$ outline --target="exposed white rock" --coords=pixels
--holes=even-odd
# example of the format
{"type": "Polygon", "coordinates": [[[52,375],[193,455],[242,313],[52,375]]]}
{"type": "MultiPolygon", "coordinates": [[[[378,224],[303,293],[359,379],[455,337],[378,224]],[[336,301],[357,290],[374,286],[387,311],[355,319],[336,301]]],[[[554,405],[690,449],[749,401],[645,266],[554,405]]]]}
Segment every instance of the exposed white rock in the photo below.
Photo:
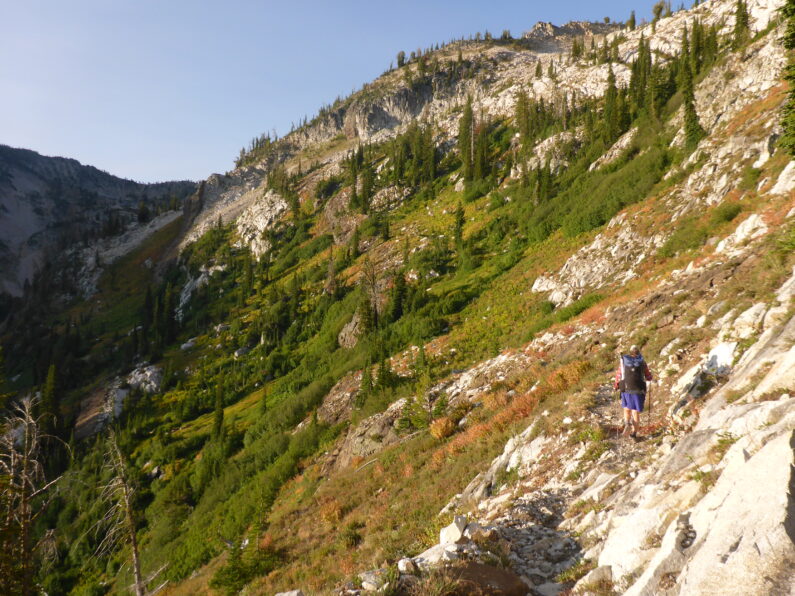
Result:
{"type": "Polygon", "coordinates": [[[609,150],[590,165],[589,171],[593,171],[611,163],[617,160],[631,145],[638,133],[638,128],[634,127],[620,137],[609,150]]]}
{"type": "Polygon", "coordinates": [[[464,516],[455,516],[453,522],[440,530],[439,543],[442,544],[448,544],[457,543],[465,539],[464,532],[467,526],[467,518],[464,516]]]}
{"type": "Polygon", "coordinates": [[[550,292],[549,300],[557,305],[565,305],[574,301],[588,291],[616,283],[625,283],[637,276],[636,267],[665,242],[665,236],[645,237],[637,232],[623,213],[612,219],[606,231],[599,234],[590,245],[582,248],[569,258],[557,273],[538,276],[532,287],[533,292],[550,292]]]}
{"type": "Polygon", "coordinates": [[[731,235],[719,242],[715,249],[715,253],[722,253],[731,256],[739,254],[743,245],[754,239],[762,236],[767,233],[768,227],[758,214],[752,214],[741,223],[731,235]]]}
{"type": "Polygon", "coordinates": [[[768,306],[764,303],[757,303],[739,315],[734,322],[732,329],[735,337],[742,340],[751,338],[760,331],[768,306]]]}
{"type": "Polygon", "coordinates": [[[188,304],[194,292],[206,285],[215,274],[225,270],[225,266],[219,265],[214,265],[210,266],[202,266],[199,270],[199,274],[196,278],[190,277],[183,286],[180,293],[179,302],[176,311],[177,319],[181,321],[183,318],[188,304]]]}
{"type": "Polygon", "coordinates": [[[144,365],[135,369],[127,376],[126,381],[130,387],[140,390],[145,393],[150,394],[156,393],[160,391],[163,375],[160,367],[153,365],[144,365]]]}
{"type": "Polygon", "coordinates": [[[377,569],[360,573],[359,577],[361,581],[361,586],[364,591],[377,591],[385,585],[387,581],[387,569],[377,569]]]}
{"type": "Polygon", "coordinates": [[[789,311],[793,296],[795,296],[795,270],[793,270],[793,274],[781,287],[776,295],[776,302],[766,313],[762,326],[763,330],[767,330],[784,322],[789,311]]]}
{"type": "Polygon", "coordinates": [[[752,455],[738,442],[730,450],[743,455],[738,458],[726,456],[729,462],[721,474],[715,486],[689,513],[688,522],[695,535],[694,542],[684,550],[681,546],[677,529],[672,523],[665,534],[660,548],[640,578],[625,594],[631,595],[654,594],[664,573],[677,577],[677,594],[721,594],[740,595],[787,594],[795,586],[791,572],[795,548],[785,529],[785,521],[792,506],[788,492],[793,461],[792,429],[793,417],[789,416],[790,430],[766,433],[770,439],[757,444],[752,455]]]}
{"type": "Polygon", "coordinates": [[[338,456],[335,463],[336,468],[342,468],[347,466],[357,457],[366,457],[381,450],[386,446],[396,443],[401,440],[395,427],[407,402],[407,398],[401,398],[390,405],[386,411],[371,416],[360,422],[358,426],[350,428],[340,447],[338,456]]]}
{"type": "Polygon", "coordinates": [[[413,560],[409,558],[403,558],[398,561],[397,566],[399,572],[406,574],[416,574],[417,568],[413,560]]]}
{"type": "Polygon", "coordinates": [[[236,220],[236,227],[241,243],[249,247],[256,258],[260,258],[270,247],[266,232],[274,227],[288,208],[287,203],[283,197],[268,188],[260,198],[251,203],[236,220]]]}
{"type": "Polygon", "coordinates": [[[443,543],[435,545],[413,558],[414,563],[421,569],[425,570],[431,567],[436,566],[445,559],[444,558],[448,544],[443,543]]]}
{"type": "Polygon", "coordinates": [[[770,191],[771,194],[789,194],[795,187],[795,161],[790,161],[781,173],[776,183],[770,191]]]}

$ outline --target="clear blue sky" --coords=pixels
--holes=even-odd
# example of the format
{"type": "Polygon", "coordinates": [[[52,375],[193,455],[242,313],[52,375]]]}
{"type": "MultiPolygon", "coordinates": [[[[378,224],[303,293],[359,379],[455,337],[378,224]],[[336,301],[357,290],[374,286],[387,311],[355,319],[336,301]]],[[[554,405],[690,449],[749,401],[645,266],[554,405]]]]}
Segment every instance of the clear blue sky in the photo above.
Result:
{"type": "Polygon", "coordinates": [[[0,0],[0,143],[73,158],[119,175],[142,181],[206,178],[210,173],[230,170],[241,146],[266,129],[287,133],[291,124],[383,72],[401,49],[406,51],[487,30],[497,34],[508,28],[516,36],[540,20],[561,24],[569,20],[625,20],[634,8],[639,19],[649,13],[652,2],[564,0],[540,2],[529,0],[394,0],[389,2],[349,0],[327,1],[179,0],[0,0]]]}

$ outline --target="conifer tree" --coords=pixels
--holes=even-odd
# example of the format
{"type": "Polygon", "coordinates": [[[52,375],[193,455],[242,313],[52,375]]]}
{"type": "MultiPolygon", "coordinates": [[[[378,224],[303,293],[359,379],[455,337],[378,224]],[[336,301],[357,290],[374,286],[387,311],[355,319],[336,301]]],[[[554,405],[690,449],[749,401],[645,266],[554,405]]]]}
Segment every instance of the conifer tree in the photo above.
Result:
{"type": "Polygon", "coordinates": [[[652,31],[656,33],[656,26],[657,22],[662,18],[663,13],[666,9],[666,2],[663,0],[661,0],[653,5],[652,10],[653,15],[652,24],[652,31]]]}
{"type": "Polygon", "coordinates": [[[377,378],[374,385],[380,390],[389,389],[393,383],[394,375],[392,371],[390,358],[384,353],[379,363],[377,378]]]}
{"type": "Polygon", "coordinates": [[[749,19],[749,14],[747,5],[744,0],[737,0],[735,10],[735,22],[733,36],[733,49],[739,49],[748,39],[750,30],[749,19]]]}
{"type": "Polygon", "coordinates": [[[407,291],[405,278],[402,272],[398,272],[395,276],[390,299],[389,318],[390,321],[397,321],[403,314],[403,309],[407,291]]]}
{"type": "Polygon", "coordinates": [[[540,60],[538,60],[536,64],[535,77],[540,79],[543,75],[542,65],[540,60]]]}
{"type": "Polygon", "coordinates": [[[54,435],[58,424],[59,401],[57,387],[57,376],[55,364],[51,364],[48,371],[45,383],[41,395],[41,431],[43,435],[54,435]]]}
{"type": "Polygon", "coordinates": [[[795,0],[786,0],[781,9],[781,14],[786,21],[786,27],[782,42],[784,46],[788,51],[788,63],[784,77],[789,85],[787,100],[783,110],[782,125],[783,131],[779,143],[790,156],[795,157],[795,0]]]}
{"type": "Polygon", "coordinates": [[[427,366],[427,358],[423,343],[419,347],[418,354],[414,364],[415,372],[415,376],[419,376],[419,372],[420,373],[426,370],[427,366]]]}
{"type": "Polygon", "coordinates": [[[217,440],[222,437],[224,426],[224,410],[223,387],[222,383],[218,382],[216,386],[216,391],[214,408],[213,425],[211,436],[211,440],[217,440]]]}
{"type": "Polygon", "coordinates": [[[627,26],[630,31],[634,31],[636,27],[636,15],[634,9],[631,13],[629,18],[627,22],[627,26]]]}
{"type": "Polygon", "coordinates": [[[618,103],[618,91],[616,85],[615,75],[611,67],[608,72],[607,88],[605,94],[605,108],[604,113],[605,137],[605,141],[609,143],[616,139],[620,131],[620,115],[618,103]]]}
{"type": "Polygon", "coordinates": [[[372,368],[369,359],[362,371],[362,378],[359,391],[356,397],[355,404],[356,408],[361,408],[365,402],[368,395],[372,394],[373,388],[372,368]]]}
{"type": "Polygon", "coordinates": [[[689,67],[683,68],[682,83],[682,89],[684,104],[684,121],[685,145],[688,150],[693,150],[701,139],[704,137],[705,133],[699,122],[695,106],[695,102],[692,71],[689,67]]]}
{"type": "Polygon", "coordinates": [[[361,211],[365,214],[369,212],[370,205],[370,201],[372,197],[374,185],[374,174],[369,164],[363,168],[362,175],[362,188],[359,200],[361,211]]]}
{"type": "Polygon", "coordinates": [[[519,132],[522,144],[525,145],[530,137],[529,122],[530,117],[529,98],[523,89],[518,93],[515,111],[515,124],[519,132]]]}
{"type": "Polygon", "coordinates": [[[454,232],[454,237],[456,245],[460,248],[463,242],[463,228],[465,221],[465,215],[462,203],[459,202],[456,209],[455,213],[454,232]]]}
{"type": "Polygon", "coordinates": [[[363,334],[366,335],[375,330],[377,324],[375,311],[374,310],[369,293],[366,288],[362,287],[361,290],[361,295],[359,304],[360,324],[363,334]]]}
{"type": "Polygon", "coordinates": [[[473,179],[473,172],[474,134],[474,120],[471,96],[468,96],[462,116],[459,122],[458,141],[458,146],[459,152],[463,166],[463,172],[464,180],[468,182],[473,179]]]}
{"type": "Polygon", "coordinates": [[[349,252],[351,260],[355,260],[360,255],[359,246],[361,240],[360,231],[358,225],[354,230],[350,241],[349,252]]]}
{"type": "Polygon", "coordinates": [[[489,153],[490,149],[488,129],[490,128],[485,123],[481,122],[480,126],[476,130],[474,151],[472,160],[473,164],[472,175],[474,180],[481,180],[489,176],[490,172],[489,159],[489,153]]]}

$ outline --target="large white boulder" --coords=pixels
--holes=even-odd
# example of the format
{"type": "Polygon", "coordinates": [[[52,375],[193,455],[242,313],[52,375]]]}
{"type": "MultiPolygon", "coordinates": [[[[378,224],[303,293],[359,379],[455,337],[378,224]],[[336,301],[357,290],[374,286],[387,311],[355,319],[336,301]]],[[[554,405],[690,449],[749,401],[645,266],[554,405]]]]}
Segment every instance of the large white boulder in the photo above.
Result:
{"type": "Polygon", "coordinates": [[[767,309],[767,305],[763,303],[756,303],[745,311],[734,321],[733,328],[734,335],[739,339],[748,339],[752,337],[761,330],[762,325],[767,309]]]}
{"type": "Polygon", "coordinates": [[[455,516],[453,521],[451,524],[440,530],[440,536],[439,540],[440,544],[451,544],[460,542],[466,540],[464,533],[468,524],[466,516],[455,516]]]}
{"type": "Polygon", "coordinates": [[[771,194],[786,194],[795,189],[795,161],[790,161],[781,173],[775,185],[770,191],[771,194]]]}

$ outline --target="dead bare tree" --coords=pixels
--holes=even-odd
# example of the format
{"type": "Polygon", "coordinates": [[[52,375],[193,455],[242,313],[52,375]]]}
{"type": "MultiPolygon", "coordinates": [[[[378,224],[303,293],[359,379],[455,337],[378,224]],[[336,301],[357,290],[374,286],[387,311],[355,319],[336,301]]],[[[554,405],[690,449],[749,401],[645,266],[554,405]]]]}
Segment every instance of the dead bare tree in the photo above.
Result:
{"type": "Polygon", "coordinates": [[[133,504],[136,487],[118,443],[116,433],[109,427],[104,466],[111,474],[111,480],[102,487],[100,498],[108,507],[105,514],[96,525],[98,531],[104,530],[105,534],[96,551],[98,555],[108,553],[121,543],[130,544],[134,582],[131,587],[136,596],[145,596],[146,592],[145,586],[146,582],[142,576],[139,549],[135,525],[135,513],[133,504]]]}
{"type": "Polygon", "coordinates": [[[47,480],[42,459],[44,455],[43,442],[50,437],[41,432],[40,417],[35,417],[36,399],[27,396],[14,405],[0,432],[0,477],[4,478],[0,486],[0,502],[4,507],[2,524],[4,524],[3,541],[0,548],[17,563],[19,575],[17,580],[5,577],[6,581],[19,581],[17,592],[25,596],[35,593],[34,577],[35,569],[35,551],[38,545],[33,542],[32,530],[36,519],[45,511],[53,496],[51,490],[62,476],[47,480]]]}

